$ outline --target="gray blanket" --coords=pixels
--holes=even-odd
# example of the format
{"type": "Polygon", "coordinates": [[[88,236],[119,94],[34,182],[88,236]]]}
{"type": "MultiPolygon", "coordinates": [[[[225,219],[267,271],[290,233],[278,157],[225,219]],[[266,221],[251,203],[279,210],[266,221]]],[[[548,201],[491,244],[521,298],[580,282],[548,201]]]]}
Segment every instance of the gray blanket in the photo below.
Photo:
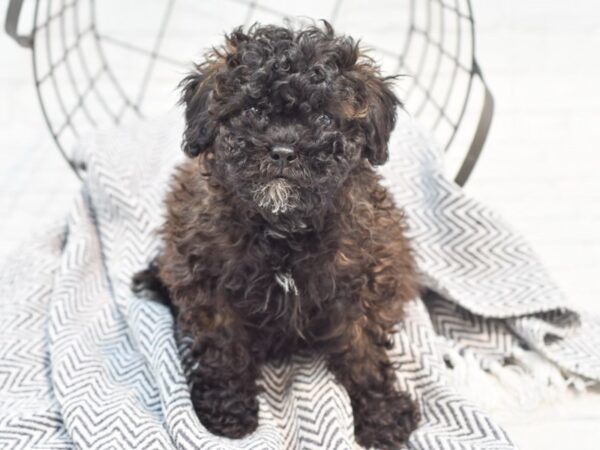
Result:
{"type": "MultiPolygon", "coordinates": [[[[292,355],[286,363],[264,367],[261,382],[266,389],[260,397],[260,426],[256,432],[240,441],[211,436],[194,415],[185,376],[185,348],[177,348],[173,330],[173,320],[166,307],[134,297],[129,290],[131,274],[147,265],[160,246],[155,231],[162,218],[162,200],[173,165],[180,159],[181,120],[175,115],[152,122],[140,122],[123,129],[100,132],[78,145],[77,160],[87,166],[87,177],[68,217],[61,223],[22,247],[0,270],[0,448],[76,448],[354,449],[352,412],[347,394],[336,382],[317,355],[292,355]]],[[[392,161],[382,171],[399,205],[406,210],[410,233],[426,295],[410,303],[404,323],[399,324],[391,357],[400,363],[399,383],[417,398],[424,417],[408,443],[410,449],[515,449],[506,433],[467,399],[472,392],[532,394],[595,383],[600,379],[600,320],[572,310],[527,244],[495,214],[466,195],[441,175],[441,153],[412,124],[400,123],[391,143],[392,161]]]]}

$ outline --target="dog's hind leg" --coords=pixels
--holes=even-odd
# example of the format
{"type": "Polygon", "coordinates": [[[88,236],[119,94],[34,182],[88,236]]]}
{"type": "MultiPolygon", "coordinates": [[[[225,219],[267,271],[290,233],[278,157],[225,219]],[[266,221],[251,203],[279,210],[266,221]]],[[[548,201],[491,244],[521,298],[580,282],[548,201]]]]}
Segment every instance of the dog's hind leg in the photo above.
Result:
{"type": "Polygon", "coordinates": [[[131,289],[134,293],[167,306],[174,312],[175,312],[168,290],[159,275],[159,269],[156,261],[152,261],[148,267],[148,268],[135,274],[132,279],[131,289]]]}

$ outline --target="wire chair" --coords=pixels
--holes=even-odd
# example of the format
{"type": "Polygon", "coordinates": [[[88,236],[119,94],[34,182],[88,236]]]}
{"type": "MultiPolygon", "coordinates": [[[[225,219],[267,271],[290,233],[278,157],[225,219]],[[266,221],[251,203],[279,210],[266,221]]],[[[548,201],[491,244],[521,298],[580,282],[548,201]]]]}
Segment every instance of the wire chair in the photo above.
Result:
{"type": "Polygon", "coordinates": [[[478,158],[488,133],[493,113],[493,99],[475,57],[474,21],[469,0],[309,0],[301,2],[277,0],[158,0],[141,2],[132,0],[10,0],[5,25],[7,33],[21,46],[31,49],[35,84],[43,114],[52,136],[64,158],[79,177],[85,169],[76,165],[71,157],[74,144],[81,135],[92,129],[109,123],[120,124],[134,117],[151,115],[167,110],[176,103],[176,84],[205,49],[219,42],[223,32],[241,24],[276,23],[299,16],[327,19],[339,31],[361,38],[385,72],[404,75],[398,89],[407,113],[432,132],[437,141],[447,152],[447,162],[456,182],[464,186],[478,158]],[[34,25],[29,33],[21,34],[18,26],[24,5],[30,9],[34,25]]]}

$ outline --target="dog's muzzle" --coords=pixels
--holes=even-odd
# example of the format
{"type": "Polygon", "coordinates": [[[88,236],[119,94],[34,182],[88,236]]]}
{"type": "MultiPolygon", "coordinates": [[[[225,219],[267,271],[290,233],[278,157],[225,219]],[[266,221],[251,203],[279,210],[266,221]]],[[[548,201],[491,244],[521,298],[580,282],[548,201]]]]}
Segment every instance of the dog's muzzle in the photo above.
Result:
{"type": "Polygon", "coordinates": [[[297,160],[297,155],[295,150],[291,146],[276,145],[271,149],[270,154],[271,159],[279,165],[280,169],[292,164],[297,160]]]}

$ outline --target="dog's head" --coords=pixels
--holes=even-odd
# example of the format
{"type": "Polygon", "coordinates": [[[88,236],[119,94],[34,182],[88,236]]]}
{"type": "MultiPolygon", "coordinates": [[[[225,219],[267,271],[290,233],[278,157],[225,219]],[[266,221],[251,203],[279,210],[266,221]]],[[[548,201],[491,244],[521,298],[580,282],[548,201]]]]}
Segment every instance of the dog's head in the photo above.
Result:
{"type": "Polygon", "coordinates": [[[292,215],[305,216],[318,213],[329,205],[354,168],[368,160],[372,166],[383,164],[388,158],[387,142],[395,123],[398,100],[391,88],[391,77],[382,77],[379,70],[350,37],[336,35],[329,23],[325,22],[323,28],[312,26],[301,29],[272,26],[253,26],[245,33],[240,27],[226,37],[226,43],[222,48],[213,50],[182,82],[182,102],[185,106],[186,126],[182,148],[191,158],[203,154],[210,176],[227,190],[267,217],[292,215]]]}

